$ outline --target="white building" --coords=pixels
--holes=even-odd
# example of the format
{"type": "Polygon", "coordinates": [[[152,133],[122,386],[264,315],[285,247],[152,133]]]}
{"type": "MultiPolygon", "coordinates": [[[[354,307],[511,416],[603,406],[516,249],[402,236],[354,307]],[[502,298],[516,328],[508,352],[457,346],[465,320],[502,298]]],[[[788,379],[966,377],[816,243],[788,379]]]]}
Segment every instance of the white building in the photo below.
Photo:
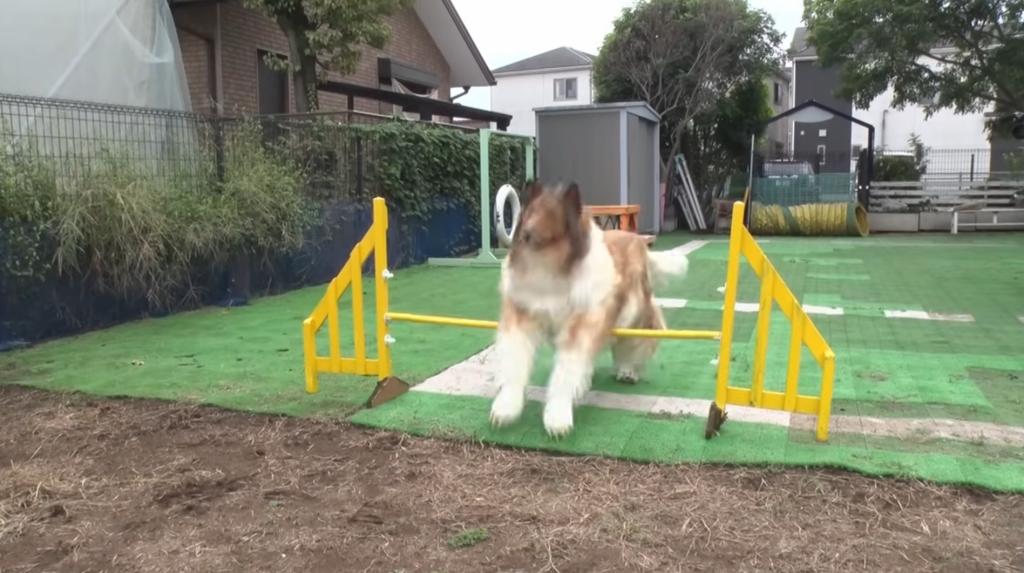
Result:
{"type": "Polygon", "coordinates": [[[593,103],[592,72],[595,56],[569,47],[561,47],[491,70],[497,82],[491,89],[491,110],[512,115],[512,120],[508,131],[516,134],[534,136],[536,132],[535,108],[563,105],[583,105],[593,103]]]}

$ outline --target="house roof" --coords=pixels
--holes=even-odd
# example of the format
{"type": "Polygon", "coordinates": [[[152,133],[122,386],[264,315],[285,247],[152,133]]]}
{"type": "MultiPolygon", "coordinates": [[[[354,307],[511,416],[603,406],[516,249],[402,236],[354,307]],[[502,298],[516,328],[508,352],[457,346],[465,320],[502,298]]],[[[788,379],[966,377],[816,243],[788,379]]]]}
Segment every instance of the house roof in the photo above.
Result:
{"type": "Polygon", "coordinates": [[[584,112],[619,111],[625,111],[644,118],[656,123],[660,121],[660,116],[646,101],[626,101],[622,102],[615,102],[560,106],[548,106],[532,108],[537,115],[545,115],[568,114],[584,112]]]}
{"type": "Polygon", "coordinates": [[[464,87],[496,85],[495,79],[458,13],[450,0],[416,0],[413,8],[450,66],[450,79],[452,86],[464,87]]]}
{"type": "MultiPolygon", "coordinates": [[[[804,27],[799,27],[795,29],[788,54],[793,59],[816,59],[818,56],[815,47],[808,42],[808,30],[804,27]]],[[[932,44],[931,50],[945,50],[950,48],[954,45],[951,41],[944,39],[940,39],[932,44]]]]}
{"type": "Polygon", "coordinates": [[[807,58],[812,59],[817,57],[816,49],[811,45],[807,41],[808,32],[806,27],[799,27],[795,29],[788,53],[791,58],[807,58]]]}
{"type": "Polygon", "coordinates": [[[504,75],[552,69],[585,68],[592,66],[596,56],[570,47],[559,47],[506,65],[493,70],[494,75],[504,75]]]}

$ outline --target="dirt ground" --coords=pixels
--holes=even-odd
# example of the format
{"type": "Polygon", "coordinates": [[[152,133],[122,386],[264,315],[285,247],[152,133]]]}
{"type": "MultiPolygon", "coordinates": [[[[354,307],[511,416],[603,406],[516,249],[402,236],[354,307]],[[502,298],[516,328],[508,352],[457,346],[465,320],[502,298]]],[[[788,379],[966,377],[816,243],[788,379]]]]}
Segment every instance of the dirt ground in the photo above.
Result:
{"type": "Polygon", "coordinates": [[[560,457],[360,429],[341,422],[249,415],[193,406],[133,400],[105,400],[0,386],[0,571],[309,571],[453,572],[500,571],[598,572],[603,571],[1024,571],[1024,497],[831,472],[691,466],[654,466],[599,459],[560,457]]]}

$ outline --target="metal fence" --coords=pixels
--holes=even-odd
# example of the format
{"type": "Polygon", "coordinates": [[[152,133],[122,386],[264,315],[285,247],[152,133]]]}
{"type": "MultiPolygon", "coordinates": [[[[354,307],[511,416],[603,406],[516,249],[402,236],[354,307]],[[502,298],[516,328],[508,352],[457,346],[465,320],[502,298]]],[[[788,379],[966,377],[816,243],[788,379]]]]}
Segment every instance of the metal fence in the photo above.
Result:
{"type": "Polygon", "coordinates": [[[190,113],[0,94],[0,154],[43,161],[65,180],[83,178],[104,163],[120,162],[132,169],[136,174],[154,178],[191,178],[204,176],[212,166],[213,123],[208,118],[190,113]]]}
{"type": "Polygon", "coordinates": [[[920,172],[921,178],[930,178],[939,177],[947,179],[954,178],[970,181],[983,180],[987,178],[993,167],[991,162],[993,157],[990,149],[978,148],[925,148],[921,150],[907,149],[883,149],[876,152],[876,159],[881,160],[898,158],[914,164],[920,172]]]}
{"type": "Polygon", "coordinates": [[[942,148],[926,147],[920,150],[908,149],[883,149],[876,152],[876,158],[902,158],[915,164],[918,168],[922,180],[939,179],[975,182],[991,179],[1024,179],[1024,149],[1012,150],[1002,150],[987,148],[942,148]]]}
{"type": "MultiPolygon", "coordinates": [[[[258,124],[264,143],[287,156],[302,167],[308,191],[314,197],[364,197],[371,174],[379,167],[373,137],[357,128],[391,122],[416,122],[411,120],[355,111],[270,115],[247,117],[218,117],[184,112],[0,94],[0,160],[40,161],[56,175],[64,187],[71,188],[103,169],[112,168],[135,179],[195,187],[207,187],[223,174],[225,153],[229,153],[232,136],[244,125],[258,124]]],[[[432,123],[435,127],[451,129],[453,133],[473,134],[475,129],[450,124],[432,123]]]]}

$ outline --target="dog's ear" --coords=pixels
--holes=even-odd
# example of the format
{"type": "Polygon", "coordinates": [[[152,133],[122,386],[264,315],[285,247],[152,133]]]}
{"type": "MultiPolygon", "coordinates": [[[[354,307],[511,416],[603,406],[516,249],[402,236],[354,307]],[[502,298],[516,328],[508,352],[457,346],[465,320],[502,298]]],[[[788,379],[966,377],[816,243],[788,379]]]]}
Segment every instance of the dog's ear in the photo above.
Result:
{"type": "Polygon", "coordinates": [[[540,196],[543,192],[543,185],[538,181],[534,179],[534,180],[527,181],[524,190],[524,206],[530,203],[540,196]]]}
{"type": "Polygon", "coordinates": [[[589,245],[589,233],[584,225],[582,200],[578,184],[573,181],[564,191],[562,198],[567,235],[570,245],[569,266],[572,266],[585,255],[589,245]]]}
{"type": "Polygon", "coordinates": [[[563,202],[567,209],[567,212],[577,217],[578,217],[582,214],[583,204],[579,186],[574,180],[567,187],[563,195],[563,202]]]}

